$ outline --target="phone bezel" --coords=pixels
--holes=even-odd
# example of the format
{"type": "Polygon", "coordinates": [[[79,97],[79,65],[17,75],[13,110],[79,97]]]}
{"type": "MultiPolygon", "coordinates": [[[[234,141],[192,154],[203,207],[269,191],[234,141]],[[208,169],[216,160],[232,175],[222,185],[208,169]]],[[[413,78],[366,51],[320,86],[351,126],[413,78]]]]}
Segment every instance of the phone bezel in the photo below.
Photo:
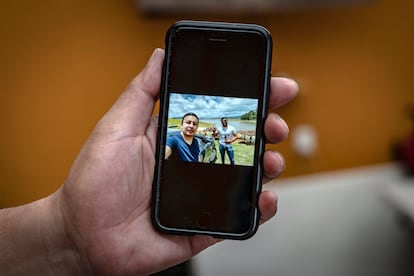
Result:
{"type": "Polygon", "coordinates": [[[152,218],[154,224],[160,231],[173,234],[190,235],[200,234],[209,235],[219,238],[234,239],[240,240],[250,238],[258,229],[260,215],[257,204],[259,195],[262,188],[263,166],[263,157],[265,140],[264,137],[264,121],[267,115],[268,100],[270,89],[272,50],[273,44],[271,36],[268,30],[259,25],[253,24],[195,21],[186,21],[179,21],[172,25],[167,32],[165,41],[166,45],[166,57],[164,61],[160,95],[160,108],[156,152],[156,163],[154,175],[154,179],[152,201],[152,218]],[[255,187],[251,187],[255,190],[254,207],[251,226],[244,233],[236,233],[216,231],[179,228],[162,225],[158,218],[159,206],[159,188],[160,182],[158,178],[161,174],[161,165],[163,161],[167,125],[164,122],[168,112],[166,112],[169,103],[168,94],[168,68],[170,67],[168,55],[170,54],[171,40],[173,33],[184,29],[229,32],[251,32],[262,35],[266,41],[266,45],[265,70],[268,73],[264,75],[263,90],[263,96],[260,113],[262,117],[257,119],[259,124],[257,127],[260,131],[260,139],[257,139],[259,151],[259,157],[254,171],[255,175],[255,187]]]}

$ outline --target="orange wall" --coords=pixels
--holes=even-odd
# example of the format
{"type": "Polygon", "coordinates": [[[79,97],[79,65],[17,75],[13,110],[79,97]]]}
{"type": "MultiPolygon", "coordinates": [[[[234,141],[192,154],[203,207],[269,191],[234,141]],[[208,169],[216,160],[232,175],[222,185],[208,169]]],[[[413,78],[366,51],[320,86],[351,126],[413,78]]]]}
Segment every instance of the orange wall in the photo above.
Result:
{"type": "MultiPolygon", "coordinates": [[[[145,64],[154,47],[163,47],[164,34],[169,25],[181,18],[177,17],[152,18],[141,15],[134,7],[133,1],[1,1],[0,6],[0,127],[0,208],[32,201],[53,192],[62,184],[70,167],[82,145],[95,124],[110,106],[129,81],[145,64]]],[[[369,5],[342,9],[253,16],[214,17],[209,19],[260,23],[264,25],[273,33],[275,43],[273,71],[275,75],[291,76],[299,81],[302,89],[296,101],[279,111],[293,129],[299,124],[312,124],[317,131],[319,140],[318,152],[310,159],[302,159],[294,153],[289,140],[275,147],[285,154],[288,164],[285,176],[289,176],[385,162],[390,160],[390,144],[409,130],[409,122],[402,111],[406,105],[414,102],[412,87],[414,36],[413,2],[406,0],[378,1],[369,5]]],[[[185,16],[194,19],[208,18],[185,16]]]]}

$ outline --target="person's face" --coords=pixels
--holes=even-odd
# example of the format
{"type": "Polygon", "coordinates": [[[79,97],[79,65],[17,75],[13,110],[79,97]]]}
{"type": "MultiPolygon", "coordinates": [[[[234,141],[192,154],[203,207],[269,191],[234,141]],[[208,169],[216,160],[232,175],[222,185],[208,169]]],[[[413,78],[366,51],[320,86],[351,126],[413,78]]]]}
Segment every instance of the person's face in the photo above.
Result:
{"type": "Polygon", "coordinates": [[[222,119],[222,123],[223,127],[227,127],[228,122],[227,118],[223,118],[225,119],[222,119]]]}
{"type": "Polygon", "coordinates": [[[185,136],[193,136],[196,134],[198,127],[198,120],[195,116],[189,115],[185,117],[184,118],[181,125],[182,131],[185,136]]]}

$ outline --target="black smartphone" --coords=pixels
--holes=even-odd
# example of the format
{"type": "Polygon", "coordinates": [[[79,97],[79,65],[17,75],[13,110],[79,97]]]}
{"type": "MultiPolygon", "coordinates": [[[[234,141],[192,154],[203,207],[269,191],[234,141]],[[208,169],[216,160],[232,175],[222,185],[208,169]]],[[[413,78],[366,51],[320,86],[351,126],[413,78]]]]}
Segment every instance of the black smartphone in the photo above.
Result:
{"type": "Polygon", "coordinates": [[[220,238],[235,239],[247,239],[256,232],[259,222],[258,198],[261,191],[263,170],[262,161],[264,149],[264,122],[267,112],[271,73],[272,40],[270,34],[264,27],[253,24],[242,24],[190,21],[179,21],[170,27],[166,36],[166,51],[160,95],[160,107],[153,192],[152,218],[155,226],[163,232],[188,235],[205,234],[220,238]]]}

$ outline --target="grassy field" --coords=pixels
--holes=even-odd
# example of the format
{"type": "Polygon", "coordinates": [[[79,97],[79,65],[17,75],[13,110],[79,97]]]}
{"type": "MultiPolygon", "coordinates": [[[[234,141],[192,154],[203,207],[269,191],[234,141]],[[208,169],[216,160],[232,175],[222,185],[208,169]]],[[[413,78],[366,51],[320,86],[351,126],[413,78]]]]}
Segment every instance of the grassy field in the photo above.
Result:
{"type": "MultiPolygon", "coordinates": [[[[236,165],[240,165],[253,166],[254,158],[254,145],[249,145],[243,144],[233,143],[233,147],[235,159],[235,163],[236,165]]],[[[219,147],[218,142],[216,139],[217,159],[216,163],[221,163],[221,156],[219,152],[219,147]]],[[[228,156],[227,157],[227,153],[225,159],[225,164],[230,164],[228,156]]]]}

